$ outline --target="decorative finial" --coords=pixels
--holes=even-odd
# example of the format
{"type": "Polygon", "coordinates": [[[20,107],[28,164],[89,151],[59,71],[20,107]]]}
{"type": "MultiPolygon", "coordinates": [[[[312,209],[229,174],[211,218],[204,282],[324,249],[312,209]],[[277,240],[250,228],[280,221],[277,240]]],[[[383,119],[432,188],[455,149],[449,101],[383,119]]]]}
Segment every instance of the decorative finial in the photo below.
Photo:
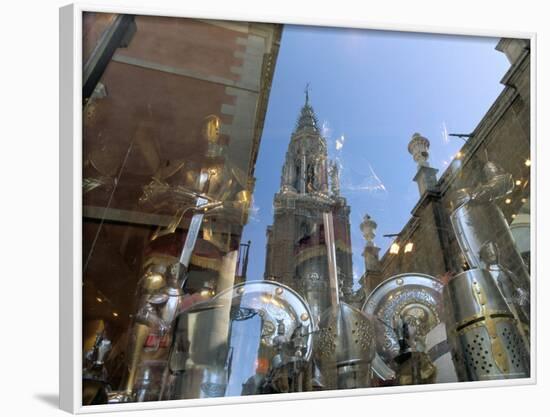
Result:
{"type": "Polygon", "coordinates": [[[377,223],[372,219],[370,215],[366,214],[363,219],[362,223],[360,225],[360,229],[366,242],[367,242],[367,246],[374,246],[374,239],[376,235],[377,223]]]}
{"type": "Polygon", "coordinates": [[[307,83],[306,84],[305,91],[304,89],[306,100],[305,99],[306,106],[309,102],[309,96],[310,84],[309,82],[307,83]]]}
{"type": "Polygon", "coordinates": [[[429,157],[429,153],[430,141],[418,133],[414,133],[408,145],[408,152],[412,155],[414,160],[418,165],[420,167],[424,166],[429,168],[429,163],[428,161],[429,157]]]}

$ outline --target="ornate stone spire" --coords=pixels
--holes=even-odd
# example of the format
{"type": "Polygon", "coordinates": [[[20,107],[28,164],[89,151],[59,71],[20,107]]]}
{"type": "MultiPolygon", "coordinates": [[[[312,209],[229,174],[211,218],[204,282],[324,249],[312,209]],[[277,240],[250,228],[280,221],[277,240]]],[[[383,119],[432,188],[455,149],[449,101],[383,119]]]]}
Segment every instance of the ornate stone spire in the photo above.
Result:
{"type": "Polygon", "coordinates": [[[315,133],[319,133],[318,125],[318,121],[314,111],[312,107],[309,103],[309,83],[307,83],[305,91],[305,103],[301,110],[300,115],[296,123],[295,133],[304,130],[311,130],[315,132],[315,133]]]}
{"type": "MultiPolygon", "coordinates": [[[[305,102],[302,108],[289,144],[281,177],[281,192],[295,192],[299,194],[322,194],[327,198],[329,194],[328,162],[326,141],[322,136],[318,126],[317,118],[312,107],[309,103],[309,85],[305,88],[305,102]]],[[[334,181],[333,193],[338,194],[336,190],[338,188],[339,180],[334,181]]]]}

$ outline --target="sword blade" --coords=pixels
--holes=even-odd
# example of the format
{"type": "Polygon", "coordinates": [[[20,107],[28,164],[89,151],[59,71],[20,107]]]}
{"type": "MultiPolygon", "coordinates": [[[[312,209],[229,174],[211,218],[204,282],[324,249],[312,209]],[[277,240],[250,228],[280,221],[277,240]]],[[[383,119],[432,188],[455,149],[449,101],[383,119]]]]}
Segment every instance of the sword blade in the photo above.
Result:
{"type": "Polygon", "coordinates": [[[331,294],[331,302],[333,306],[339,305],[339,294],[337,270],[336,256],[335,241],[333,221],[333,217],[332,212],[323,213],[323,218],[325,233],[325,242],[327,251],[329,279],[331,294]]]}
{"type": "MultiPolygon", "coordinates": [[[[191,220],[188,230],[184,245],[180,257],[180,263],[187,269],[189,265],[190,261],[198,236],[200,229],[204,216],[204,212],[201,212],[194,214],[191,220]]],[[[208,203],[208,200],[202,197],[198,197],[196,204],[197,208],[199,208],[204,205],[208,203]]]]}

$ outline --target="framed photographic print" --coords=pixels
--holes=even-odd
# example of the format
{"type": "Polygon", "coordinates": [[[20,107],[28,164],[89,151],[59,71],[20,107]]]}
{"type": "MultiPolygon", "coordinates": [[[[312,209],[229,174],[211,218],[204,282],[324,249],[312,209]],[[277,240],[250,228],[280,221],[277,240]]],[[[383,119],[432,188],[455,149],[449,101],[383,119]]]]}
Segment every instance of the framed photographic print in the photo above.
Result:
{"type": "Polygon", "coordinates": [[[60,9],[61,97],[61,406],[78,413],[242,402],[534,383],[534,371],[534,227],[534,81],[531,57],[536,51],[534,34],[431,32],[428,28],[402,32],[399,27],[376,27],[310,22],[224,19],[158,11],[73,5],[60,9]]]}

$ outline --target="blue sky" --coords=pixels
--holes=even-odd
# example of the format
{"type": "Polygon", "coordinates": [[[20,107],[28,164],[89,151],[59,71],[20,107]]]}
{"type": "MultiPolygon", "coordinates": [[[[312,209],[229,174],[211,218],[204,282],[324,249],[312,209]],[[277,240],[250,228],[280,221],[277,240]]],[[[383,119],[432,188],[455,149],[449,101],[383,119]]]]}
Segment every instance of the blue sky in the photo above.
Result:
{"type": "Polygon", "coordinates": [[[468,133],[472,131],[502,90],[501,79],[509,65],[504,55],[494,49],[498,39],[486,38],[298,26],[285,26],[271,91],[255,174],[257,180],[254,195],[254,208],[242,240],[252,240],[247,279],[262,279],[265,265],[265,230],[273,221],[272,198],[279,188],[281,171],[292,131],[304,99],[305,84],[310,83],[310,101],[317,115],[328,143],[330,158],[337,160],[341,167],[341,192],[351,207],[351,226],[354,274],[356,279],[363,273],[364,263],[361,254],[365,243],[358,227],[367,212],[378,222],[376,243],[384,252],[391,242],[384,234],[399,232],[408,220],[412,209],[419,198],[416,183],[412,182],[417,167],[406,149],[413,132],[419,132],[431,141],[430,164],[442,173],[463,142],[444,133],[468,133]]]}

